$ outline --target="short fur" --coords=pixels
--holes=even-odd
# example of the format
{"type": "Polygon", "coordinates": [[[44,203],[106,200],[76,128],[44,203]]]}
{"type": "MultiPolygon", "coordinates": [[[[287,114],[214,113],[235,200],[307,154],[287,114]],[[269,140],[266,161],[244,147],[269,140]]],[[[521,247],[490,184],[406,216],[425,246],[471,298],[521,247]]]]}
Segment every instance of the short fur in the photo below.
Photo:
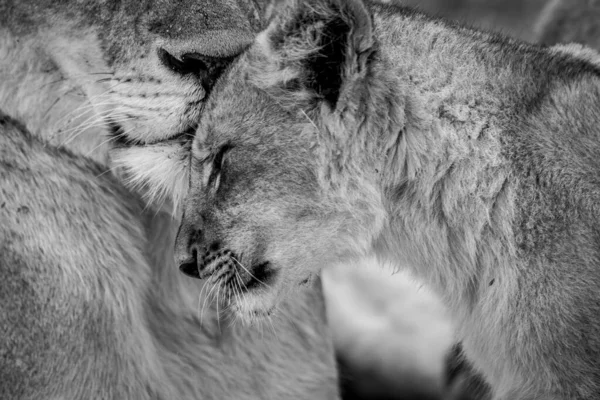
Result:
{"type": "Polygon", "coordinates": [[[0,351],[0,399],[233,399],[337,399],[337,383],[332,346],[324,319],[323,301],[318,288],[295,298],[284,307],[292,317],[274,318],[272,324],[260,325],[248,330],[219,315],[214,305],[201,304],[200,286],[182,276],[172,264],[173,223],[170,214],[146,210],[142,201],[121,187],[102,166],[63,150],[58,150],[39,141],[16,122],[0,114],[0,266],[0,335],[3,339],[0,351]]]}
{"type": "Polygon", "coordinates": [[[248,44],[259,22],[257,4],[242,1],[166,2],[125,1],[0,1],[0,108],[23,121],[24,125],[0,113],[0,338],[0,399],[288,399],[338,398],[337,375],[332,344],[327,333],[320,284],[283,306],[295,318],[275,318],[248,331],[224,318],[224,312],[211,303],[211,286],[183,277],[173,264],[172,246],[178,221],[167,211],[152,208],[114,180],[107,166],[109,119],[119,127],[111,133],[118,148],[115,157],[130,178],[138,167],[142,172],[134,182],[145,182],[146,194],[172,197],[185,179],[186,131],[193,130],[203,100],[221,66],[248,44]],[[207,57],[204,71],[201,67],[195,75],[173,70],[158,57],[160,47],[176,57],[193,52],[207,57]]]}
{"type": "Polygon", "coordinates": [[[212,254],[232,254],[250,270],[241,291],[222,281],[223,291],[240,295],[230,306],[243,317],[270,312],[294,288],[318,272],[323,265],[373,253],[385,261],[408,266],[442,297],[455,319],[466,355],[491,385],[494,399],[600,399],[600,253],[598,228],[600,129],[600,67],[590,60],[591,49],[544,48],[450,24],[406,9],[364,4],[359,0],[288,0],[278,8],[270,24],[216,86],[208,102],[192,148],[190,189],[177,242],[178,261],[196,263],[201,275],[214,273],[217,280],[224,263],[212,254]]]}
{"type": "MultiPolygon", "coordinates": [[[[555,50],[569,52],[573,55],[581,57],[595,63],[600,63],[597,52],[591,49],[600,50],[600,1],[594,0],[573,2],[568,0],[559,0],[557,1],[549,1],[546,7],[542,11],[536,24],[534,40],[540,43],[550,45],[563,44],[554,48],[555,50]]],[[[474,394],[474,398],[480,400],[488,399],[491,395],[486,392],[486,385],[481,376],[475,373],[470,365],[464,358],[461,346],[455,346],[453,353],[449,356],[450,368],[459,368],[463,374],[460,388],[474,394]]]]}
{"type": "Polygon", "coordinates": [[[29,130],[53,144],[66,147],[104,163],[108,160],[108,149],[116,144],[120,148],[112,154],[113,162],[136,187],[140,187],[151,200],[160,200],[172,193],[181,193],[186,181],[184,160],[187,155],[188,134],[196,127],[202,101],[226,61],[249,44],[261,23],[261,1],[244,0],[162,1],[30,0],[3,0],[0,5],[0,109],[25,123],[29,130]],[[199,61],[189,63],[189,68],[176,68],[172,59],[183,61],[186,54],[196,54],[201,56],[199,61]],[[112,141],[105,134],[108,125],[112,131],[112,141]],[[165,57],[163,50],[173,57],[165,57]]]}

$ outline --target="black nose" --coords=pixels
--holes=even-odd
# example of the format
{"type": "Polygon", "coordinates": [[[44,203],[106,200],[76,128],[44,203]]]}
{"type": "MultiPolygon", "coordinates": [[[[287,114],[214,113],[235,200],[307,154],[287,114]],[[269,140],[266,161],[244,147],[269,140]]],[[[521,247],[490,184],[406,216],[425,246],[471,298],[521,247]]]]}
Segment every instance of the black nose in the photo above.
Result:
{"type": "Polygon", "coordinates": [[[199,274],[199,270],[198,265],[196,261],[192,262],[186,263],[179,265],[179,270],[185,275],[192,278],[201,279],[200,275],[199,274]]]}
{"type": "Polygon", "coordinates": [[[171,54],[164,49],[158,48],[158,56],[161,62],[167,67],[176,73],[182,75],[191,75],[196,77],[201,83],[206,92],[212,87],[217,79],[223,72],[227,65],[231,63],[234,57],[219,57],[209,56],[198,53],[185,53],[178,57],[171,54]]]}
{"type": "Polygon", "coordinates": [[[198,260],[199,246],[202,239],[202,232],[190,225],[182,224],[179,229],[175,244],[175,261],[181,272],[190,277],[200,279],[198,260]]]}
{"type": "Polygon", "coordinates": [[[190,247],[189,253],[191,256],[187,258],[179,264],[179,270],[187,276],[198,279],[202,279],[207,276],[206,272],[202,273],[205,269],[207,262],[209,263],[217,257],[220,250],[221,245],[219,241],[215,241],[208,248],[202,248],[197,243],[193,243],[190,247]],[[200,262],[198,261],[200,257],[200,262]]]}

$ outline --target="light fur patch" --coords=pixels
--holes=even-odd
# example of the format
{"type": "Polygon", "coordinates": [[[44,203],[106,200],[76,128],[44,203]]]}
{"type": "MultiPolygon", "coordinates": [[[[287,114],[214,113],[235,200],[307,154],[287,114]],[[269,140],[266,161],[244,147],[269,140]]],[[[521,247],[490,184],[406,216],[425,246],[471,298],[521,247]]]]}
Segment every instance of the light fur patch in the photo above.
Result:
{"type": "Polygon", "coordinates": [[[183,198],[187,194],[188,178],[188,165],[189,149],[184,146],[170,142],[166,142],[152,145],[117,149],[112,152],[112,161],[115,166],[124,171],[124,177],[129,185],[143,193],[149,203],[156,204],[163,203],[168,200],[172,201],[174,214],[177,215],[177,210],[183,198]]]}

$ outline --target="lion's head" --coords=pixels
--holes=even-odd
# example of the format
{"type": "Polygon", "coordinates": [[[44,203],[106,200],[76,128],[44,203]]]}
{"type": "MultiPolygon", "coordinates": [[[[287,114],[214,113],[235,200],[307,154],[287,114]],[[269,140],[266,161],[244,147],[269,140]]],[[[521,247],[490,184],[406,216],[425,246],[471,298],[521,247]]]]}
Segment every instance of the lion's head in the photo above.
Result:
{"type": "Polygon", "coordinates": [[[88,156],[107,151],[111,141],[115,148],[112,158],[115,164],[125,168],[136,184],[144,185],[151,191],[178,194],[187,181],[185,170],[189,143],[196,128],[203,102],[215,81],[232,59],[250,44],[261,26],[263,1],[245,0],[160,1],[66,0],[9,0],[0,6],[0,106],[5,111],[28,122],[28,128],[53,144],[69,147],[88,156]]]}
{"type": "Polygon", "coordinates": [[[384,208],[382,192],[371,183],[377,181],[376,162],[355,136],[368,121],[355,119],[361,115],[383,112],[368,108],[377,101],[364,86],[371,75],[380,73],[371,68],[371,59],[376,56],[371,14],[359,0],[287,1],[274,10],[270,25],[216,86],[205,108],[192,148],[190,171],[190,188],[176,245],[180,269],[187,274],[220,282],[234,309],[240,316],[250,318],[270,313],[289,290],[310,281],[322,266],[368,253],[383,223],[384,208]]]}

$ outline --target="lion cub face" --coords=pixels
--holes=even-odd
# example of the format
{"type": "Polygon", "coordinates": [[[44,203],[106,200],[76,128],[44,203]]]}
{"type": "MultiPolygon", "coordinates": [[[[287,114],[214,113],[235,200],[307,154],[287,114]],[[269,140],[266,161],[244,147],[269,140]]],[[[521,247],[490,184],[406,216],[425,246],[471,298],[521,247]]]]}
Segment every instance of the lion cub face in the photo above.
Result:
{"type": "Polygon", "coordinates": [[[319,187],[315,155],[306,144],[314,132],[304,132],[301,121],[288,120],[288,115],[261,92],[246,85],[241,79],[233,78],[238,84],[226,85],[220,93],[226,97],[227,108],[217,107],[209,118],[205,119],[193,144],[190,174],[190,191],[185,204],[183,223],[180,229],[177,247],[182,271],[193,276],[210,279],[222,286],[234,305],[234,309],[244,316],[267,315],[273,310],[282,294],[290,288],[309,282],[319,267],[341,256],[342,248],[336,241],[341,221],[333,203],[328,203],[319,187]]]}
{"type": "MultiPolygon", "coordinates": [[[[371,177],[360,169],[359,160],[347,160],[349,165],[331,165],[330,158],[338,153],[338,139],[323,133],[324,125],[340,121],[333,115],[338,107],[345,107],[344,92],[354,90],[354,79],[346,79],[344,69],[353,68],[369,54],[370,16],[360,1],[330,1],[289,2],[279,9],[269,28],[259,36],[253,47],[239,59],[215,89],[205,108],[192,148],[190,167],[190,188],[176,245],[176,252],[180,269],[188,275],[211,280],[222,288],[220,292],[238,315],[245,319],[270,314],[287,292],[310,281],[323,265],[366,253],[382,222],[380,194],[368,183],[371,177]],[[332,39],[332,29],[341,35],[332,39]],[[319,54],[324,49],[331,51],[330,55],[319,54]],[[304,24],[295,23],[301,18],[304,24]]],[[[365,73],[367,66],[362,66],[356,77],[365,73]]]]}

